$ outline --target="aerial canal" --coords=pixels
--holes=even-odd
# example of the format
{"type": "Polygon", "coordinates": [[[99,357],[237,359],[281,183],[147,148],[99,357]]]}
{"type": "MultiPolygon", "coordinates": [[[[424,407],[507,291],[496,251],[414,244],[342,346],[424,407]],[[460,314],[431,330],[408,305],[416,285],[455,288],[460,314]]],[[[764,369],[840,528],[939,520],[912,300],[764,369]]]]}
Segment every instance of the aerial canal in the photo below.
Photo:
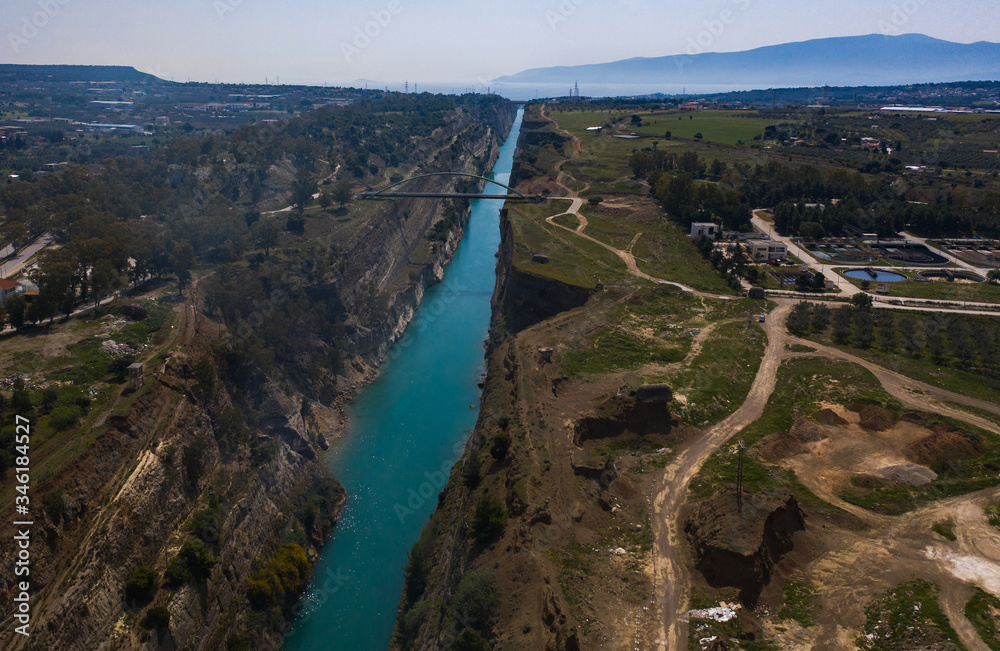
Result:
{"type": "MultiPolygon", "coordinates": [[[[390,353],[378,380],[363,390],[349,410],[350,431],[331,447],[328,464],[332,473],[345,487],[349,497],[341,518],[314,571],[313,582],[304,598],[302,610],[284,646],[291,651],[324,649],[350,651],[380,650],[388,647],[403,586],[403,568],[411,548],[436,505],[437,497],[475,424],[480,391],[477,385],[485,368],[483,343],[487,336],[491,314],[490,299],[495,283],[495,255],[500,242],[499,215],[504,200],[473,200],[470,220],[443,282],[428,290],[407,332],[390,353]]],[[[519,113],[494,167],[493,178],[502,183],[508,182],[523,114],[519,113]]],[[[490,184],[483,192],[495,194],[503,190],[490,184]]]]}

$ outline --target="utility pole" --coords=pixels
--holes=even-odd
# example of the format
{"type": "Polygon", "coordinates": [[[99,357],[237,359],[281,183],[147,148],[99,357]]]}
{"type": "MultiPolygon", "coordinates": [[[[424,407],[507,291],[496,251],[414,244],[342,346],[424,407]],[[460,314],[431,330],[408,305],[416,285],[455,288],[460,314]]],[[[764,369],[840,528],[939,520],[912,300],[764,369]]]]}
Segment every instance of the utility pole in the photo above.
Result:
{"type": "Polygon", "coordinates": [[[745,450],[745,445],[742,439],[738,443],[738,466],[737,489],[737,498],[738,512],[742,515],[742,500],[743,478],[743,466],[745,450]]]}

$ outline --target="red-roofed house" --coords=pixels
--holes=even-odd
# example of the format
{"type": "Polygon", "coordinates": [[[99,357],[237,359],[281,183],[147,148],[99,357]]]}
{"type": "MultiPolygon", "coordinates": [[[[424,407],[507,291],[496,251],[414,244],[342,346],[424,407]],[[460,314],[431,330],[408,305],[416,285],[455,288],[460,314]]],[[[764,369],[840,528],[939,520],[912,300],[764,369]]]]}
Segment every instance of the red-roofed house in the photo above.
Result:
{"type": "Polygon", "coordinates": [[[0,278],[0,306],[4,303],[8,297],[18,293],[22,290],[22,284],[6,279],[0,278]]]}

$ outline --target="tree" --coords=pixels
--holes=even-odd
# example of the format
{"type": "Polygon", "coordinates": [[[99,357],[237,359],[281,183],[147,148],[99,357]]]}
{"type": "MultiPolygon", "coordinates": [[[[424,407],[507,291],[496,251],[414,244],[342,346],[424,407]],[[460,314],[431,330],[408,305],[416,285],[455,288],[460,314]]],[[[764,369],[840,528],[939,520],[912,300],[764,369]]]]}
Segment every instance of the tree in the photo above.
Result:
{"type": "Polygon", "coordinates": [[[935,361],[939,361],[943,358],[945,351],[945,344],[939,326],[935,321],[929,319],[924,321],[924,325],[926,344],[929,351],[935,361]]]}
{"type": "Polygon", "coordinates": [[[488,631],[492,617],[499,604],[496,579],[491,573],[483,571],[473,571],[465,574],[459,583],[451,602],[451,606],[456,620],[479,631],[488,631]]]}
{"type": "Polygon", "coordinates": [[[820,239],[825,237],[825,230],[820,223],[811,221],[807,222],[804,222],[799,225],[799,233],[804,237],[814,239],[820,239]]]}
{"type": "Polygon", "coordinates": [[[334,185],[332,191],[332,199],[337,202],[340,206],[342,208],[353,199],[353,193],[349,184],[345,181],[340,181],[334,185]]]}
{"type": "Polygon", "coordinates": [[[787,322],[787,326],[790,331],[795,334],[801,334],[809,329],[811,322],[811,309],[809,303],[805,301],[801,301],[794,306],[789,316],[787,322]]]}
{"type": "Polygon", "coordinates": [[[494,438],[490,451],[491,456],[497,460],[501,460],[505,459],[511,445],[511,436],[505,432],[499,432],[494,438]]]}
{"type": "Polygon", "coordinates": [[[854,320],[855,322],[855,330],[854,335],[858,346],[864,349],[869,349],[874,339],[874,328],[872,315],[870,311],[865,310],[861,310],[856,312],[854,320]]]}
{"type": "Polygon", "coordinates": [[[293,204],[301,214],[312,199],[314,194],[318,191],[318,185],[316,179],[306,172],[305,168],[300,168],[296,177],[292,185],[292,198],[293,204]]]}
{"type": "Polygon", "coordinates": [[[320,205],[324,210],[328,210],[332,206],[333,202],[328,192],[322,192],[319,201],[320,205]]]}
{"type": "Polygon", "coordinates": [[[871,308],[873,304],[873,300],[870,295],[862,292],[853,295],[851,299],[851,304],[858,309],[867,310],[871,308]]]}
{"type": "Polygon", "coordinates": [[[154,568],[146,566],[140,566],[133,570],[125,584],[125,599],[129,604],[144,603],[152,600],[156,593],[159,587],[159,574],[154,568]]]}
{"type": "Polygon", "coordinates": [[[913,320],[909,319],[901,319],[899,326],[899,331],[901,335],[904,350],[909,357],[918,357],[920,353],[924,348],[924,344],[919,333],[916,329],[913,320]]]}
{"type": "Polygon", "coordinates": [[[9,323],[9,315],[7,311],[2,307],[0,307],[0,332],[6,329],[6,328],[9,323]]]}
{"type": "Polygon", "coordinates": [[[32,401],[22,378],[18,377],[14,379],[12,394],[10,403],[12,411],[16,414],[25,416],[31,412],[33,408],[32,401]]]}
{"type": "Polygon", "coordinates": [[[23,327],[26,321],[26,303],[23,297],[19,294],[15,294],[6,300],[5,305],[10,325],[18,330],[23,327]]]}
{"type": "Polygon", "coordinates": [[[169,625],[170,617],[170,612],[166,607],[160,606],[149,608],[144,618],[141,625],[146,628],[152,630],[157,630],[165,628],[169,625]]]}
{"type": "Polygon", "coordinates": [[[190,279],[190,272],[194,265],[195,259],[194,251],[192,245],[186,241],[182,241],[174,246],[169,258],[169,270],[177,277],[178,287],[178,292],[180,295],[190,279]]]}
{"type": "Polygon", "coordinates": [[[210,399],[215,395],[216,389],[216,375],[215,368],[211,361],[208,357],[202,357],[196,364],[194,368],[194,373],[197,383],[196,387],[199,393],[205,397],[210,399]]]}
{"type": "Polygon", "coordinates": [[[825,331],[829,326],[831,318],[831,310],[826,304],[820,304],[813,307],[812,314],[812,322],[811,326],[814,332],[821,333],[825,331]]]}
{"type": "Polygon", "coordinates": [[[879,345],[884,351],[890,352],[896,349],[898,337],[895,320],[890,312],[885,312],[880,315],[879,324],[879,345]]]}
{"type": "Polygon", "coordinates": [[[852,312],[849,308],[843,307],[833,311],[833,337],[839,343],[846,343],[851,334],[852,312]]]}
{"type": "Polygon", "coordinates": [[[91,271],[91,289],[95,307],[95,311],[98,308],[101,298],[118,286],[120,280],[117,271],[112,263],[106,259],[101,259],[94,266],[91,271]]]}
{"type": "Polygon", "coordinates": [[[987,280],[992,283],[1000,283],[1000,270],[994,269],[988,272],[987,276],[987,280]]]}
{"type": "Polygon", "coordinates": [[[467,627],[449,644],[448,651],[491,651],[491,647],[488,642],[479,631],[473,628],[467,627]]]}
{"type": "Polygon", "coordinates": [[[475,510],[470,533],[474,538],[482,540],[489,539],[500,533],[503,528],[507,515],[502,503],[497,499],[484,492],[478,500],[475,510]]]}
{"type": "Polygon", "coordinates": [[[280,234],[280,230],[275,222],[270,219],[259,221],[255,226],[252,231],[256,243],[259,247],[264,249],[266,258],[269,258],[269,251],[277,242],[280,234]]]}

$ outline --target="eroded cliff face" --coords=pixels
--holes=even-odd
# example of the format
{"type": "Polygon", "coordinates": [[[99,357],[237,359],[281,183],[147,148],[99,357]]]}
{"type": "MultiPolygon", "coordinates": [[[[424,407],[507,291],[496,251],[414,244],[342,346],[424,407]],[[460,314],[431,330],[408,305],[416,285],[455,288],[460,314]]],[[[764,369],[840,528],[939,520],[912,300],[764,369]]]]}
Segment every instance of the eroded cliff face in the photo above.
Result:
{"type": "Polygon", "coordinates": [[[712,587],[734,587],[740,589],[740,600],[748,606],[755,606],[763,588],[769,583],[772,569],[784,555],[793,549],[793,534],[805,528],[804,517],[794,497],[786,492],[744,493],[742,511],[737,510],[736,488],[730,488],[689,508],[684,527],[695,557],[695,565],[712,587]]]}
{"type": "Polygon", "coordinates": [[[505,208],[501,213],[501,243],[498,256],[497,281],[493,298],[493,340],[513,334],[565,311],[584,305],[596,290],[570,285],[519,269],[513,264],[514,246],[514,233],[505,208]]]}
{"type": "MultiPolygon", "coordinates": [[[[243,586],[259,559],[275,549],[275,542],[297,529],[296,539],[310,555],[316,555],[329,534],[344,499],[343,491],[316,460],[317,450],[296,403],[271,383],[265,387],[259,438],[272,446],[271,459],[253,464],[246,454],[229,451],[221,432],[212,424],[207,406],[192,389],[192,370],[182,355],[170,360],[124,414],[108,416],[108,428],[79,460],[47,484],[46,492],[65,491],[68,512],[57,520],[38,512],[31,578],[36,589],[30,639],[6,638],[2,644],[35,649],[165,648],[207,648],[224,641],[229,632],[245,629],[246,599],[243,586]],[[160,590],[155,602],[171,612],[169,628],[150,634],[134,624],[144,604],[124,604],[123,587],[132,570],[142,565],[162,571],[190,533],[204,540],[217,560],[208,580],[160,590]],[[191,531],[190,515],[212,503],[222,504],[220,525],[208,531],[191,531]],[[321,497],[331,509],[322,517],[305,524],[294,515],[308,495],[321,497]]],[[[256,648],[279,647],[280,636],[270,635],[256,648]]],[[[226,395],[214,399],[228,402],[226,395]]]]}
{"type": "MultiPolygon", "coordinates": [[[[226,389],[209,398],[199,392],[192,361],[207,354],[208,341],[226,333],[223,327],[200,315],[193,335],[136,394],[127,407],[107,416],[106,429],[97,428],[87,451],[64,471],[32,490],[35,496],[65,491],[68,512],[54,521],[43,515],[36,517],[32,563],[32,637],[14,636],[9,627],[0,632],[0,647],[39,649],[279,649],[298,607],[256,612],[247,601],[247,580],[285,543],[299,544],[314,561],[330,536],[345,499],[343,488],[328,475],[319,454],[343,426],[339,405],[364,381],[373,377],[384,354],[405,329],[428,287],[439,281],[460,240],[468,215],[454,222],[429,253],[429,263],[416,275],[403,274],[410,260],[444,210],[441,202],[403,202],[375,221],[351,249],[344,269],[309,286],[310,296],[327,303],[347,320],[347,340],[341,345],[345,361],[337,376],[322,380],[313,401],[265,376],[255,377],[255,391],[231,397],[226,389]],[[172,584],[163,576],[184,543],[194,537],[203,540],[216,561],[207,580],[172,584]],[[151,603],[127,604],[124,598],[124,583],[137,567],[151,567],[158,571],[161,585],[151,603]],[[250,427],[237,436],[218,416],[228,409],[253,411],[250,427]],[[165,607],[171,615],[168,627],[150,631],[138,623],[151,606],[165,607]],[[217,525],[194,532],[192,516],[214,508],[220,515],[217,525]],[[384,310],[370,310],[372,295],[385,302],[384,310]]],[[[477,129],[472,147],[452,152],[435,164],[476,173],[491,168],[516,115],[510,105],[479,126],[462,121],[453,127],[477,129]]],[[[0,548],[0,563],[12,567],[11,548],[0,548]]],[[[13,576],[0,576],[4,594],[11,594],[13,576]]],[[[1,607],[8,622],[12,611],[6,598],[1,607]]]]}

